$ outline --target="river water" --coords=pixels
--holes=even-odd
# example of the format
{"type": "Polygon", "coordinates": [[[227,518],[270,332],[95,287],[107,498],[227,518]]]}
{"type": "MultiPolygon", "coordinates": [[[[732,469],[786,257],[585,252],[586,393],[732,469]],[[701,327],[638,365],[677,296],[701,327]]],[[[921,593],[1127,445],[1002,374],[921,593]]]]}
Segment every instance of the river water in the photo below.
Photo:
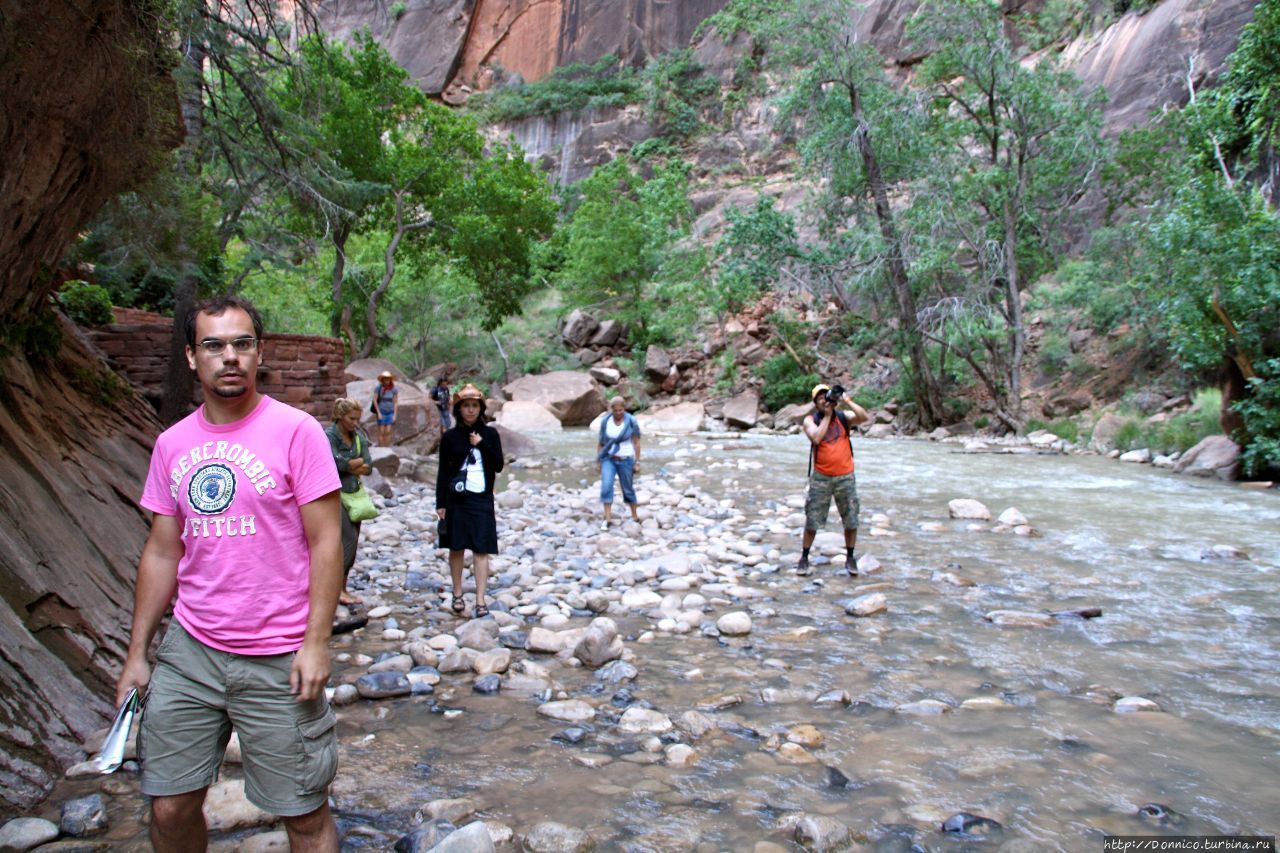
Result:
{"type": "MultiPolygon", "coordinates": [[[[807,450],[799,436],[645,438],[643,488],[650,477],[706,489],[744,517],[733,534],[757,534],[770,556],[742,576],[769,596],[734,606],[754,614],[750,636],[719,641],[695,633],[635,640],[653,625],[641,615],[616,617],[640,674],[627,690],[672,718],[714,697],[737,693],[742,702],[710,715],[737,723],[694,743],[699,759],[686,769],[655,762],[642,740],[600,724],[577,746],[552,740],[566,725],[538,716],[531,696],[474,694],[468,678],[446,675],[433,696],[358,703],[340,711],[342,765],[334,796],[350,848],[378,849],[414,825],[424,801],[469,797],[483,816],[522,831],[545,819],[584,828],[603,850],[796,850],[787,819],[801,813],[837,818],[873,849],[922,849],[1100,850],[1102,834],[1276,834],[1280,827],[1280,534],[1280,496],[1096,457],[962,452],[959,446],[911,440],[858,441],[857,460],[863,524],[858,548],[884,565],[876,574],[852,580],[832,566],[818,567],[816,583],[793,576],[796,500],[802,494],[807,450]],[[961,497],[980,499],[997,515],[1009,506],[1021,510],[1039,535],[1025,536],[948,518],[948,500],[961,497]],[[1101,619],[1065,618],[1046,628],[997,627],[982,617],[991,610],[1065,610],[1100,606],[1101,619]],[[959,811],[997,820],[1005,829],[986,843],[955,841],[939,832],[939,823],[959,811]],[[791,763],[769,740],[805,723],[823,733],[812,763],[791,763]],[[868,586],[886,595],[889,611],[863,620],[845,614],[844,603],[868,586]],[[927,717],[896,712],[896,706],[925,699],[941,700],[952,710],[927,717]],[[1112,703],[1123,695],[1149,698],[1161,712],[1117,714],[1112,703]],[[1201,559],[1203,551],[1219,544],[1240,548],[1247,559],[1201,559]],[[976,697],[1001,697],[1001,709],[958,707],[976,697]],[[813,697],[842,689],[852,702],[820,705],[813,697]],[[1170,813],[1161,820],[1140,812],[1153,802],[1170,813]],[[831,767],[850,781],[833,787],[831,767]]],[[[595,442],[584,430],[544,439],[541,467],[510,469],[501,481],[558,482],[590,499],[594,469],[568,461],[589,458],[595,442]]],[[[551,666],[567,694],[605,704],[618,687],[602,685],[590,670],[551,666]]],[[[341,649],[372,654],[398,646],[369,637],[341,641],[341,649]]],[[[358,674],[337,666],[339,681],[358,674]]]]}

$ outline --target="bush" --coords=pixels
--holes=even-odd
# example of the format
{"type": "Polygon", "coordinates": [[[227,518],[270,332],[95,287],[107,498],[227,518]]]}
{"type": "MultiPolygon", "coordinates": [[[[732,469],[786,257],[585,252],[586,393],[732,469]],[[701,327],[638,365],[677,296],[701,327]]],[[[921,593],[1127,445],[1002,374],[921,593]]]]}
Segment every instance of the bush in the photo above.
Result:
{"type": "Polygon", "coordinates": [[[1041,340],[1039,348],[1039,362],[1040,368],[1045,375],[1051,377],[1060,375],[1071,359],[1070,347],[1067,337],[1059,331],[1051,330],[1046,332],[1041,340]]]}
{"type": "Polygon", "coordinates": [[[1027,420],[1026,429],[1028,433],[1043,429],[1069,442],[1077,442],[1079,438],[1079,427],[1073,420],[1063,419],[1051,422],[1046,422],[1035,418],[1027,420]]]}
{"type": "Polygon", "coordinates": [[[109,292],[103,287],[80,280],[71,280],[64,283],[57,295],[58,300],[69,317],[78,324],[84,326],[99,326],[113,322],[112,304],[109,292]]]}
{"type": "Polygon", "coordinates": [[[787,405],[806,402],[810,391],[820,380],[816,374],[806,372],[787,354],[778,354],[767,359],[755,368],[754,374],[763,381],[761,399],[768,410],[775,411],[787,405]]]}
{"type": "Polygon", "coordinates": [[[1246,430],[1251,440],[1245,448],[1242,458],[1242,465],[1247,476],[1261,476],[1280,468],[1280,359],[1271,359],[1256,365],[1258,375],[1250,381],[1252,396],[1235,403],[1235,409],[1243,418],[1246,430]]]}

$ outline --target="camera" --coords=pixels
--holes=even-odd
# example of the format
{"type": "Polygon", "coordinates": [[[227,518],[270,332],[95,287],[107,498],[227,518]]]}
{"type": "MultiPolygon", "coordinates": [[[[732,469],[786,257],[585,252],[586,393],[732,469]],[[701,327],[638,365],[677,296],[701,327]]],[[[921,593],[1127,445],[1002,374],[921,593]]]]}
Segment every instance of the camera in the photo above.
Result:
{"type": "Polygon", "coordinates": [[[841,400],[845,394],[845,389],[838,384],[833,386],[827,391],[825,395],[829,403],[836,404],[841,400]]]}

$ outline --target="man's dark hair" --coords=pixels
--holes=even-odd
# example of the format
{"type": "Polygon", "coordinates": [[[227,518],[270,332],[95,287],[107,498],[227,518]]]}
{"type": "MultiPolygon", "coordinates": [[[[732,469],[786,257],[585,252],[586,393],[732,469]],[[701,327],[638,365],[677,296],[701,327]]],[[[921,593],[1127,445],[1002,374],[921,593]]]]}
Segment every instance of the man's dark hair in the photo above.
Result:
{"type": "Polygon", "coordinates": [[[444,375],[440,375],[437,380],[437,385],[445,384],[447,381],[447,377],[444,375]]]}
{"type": "Polygon", "coordinates": [[[199,302],[194,306],[185,319],[185,333],[187,345],[193,349],[196,345],[195,337],[196,321],[199,314],[204,313],[218,317],[229,309],[238,308],[248,314],[252,322],[255,336],[260,344],[263,337],[263,324],[259,312],[251,302],[238,296],[220,296],[199,302]]]}

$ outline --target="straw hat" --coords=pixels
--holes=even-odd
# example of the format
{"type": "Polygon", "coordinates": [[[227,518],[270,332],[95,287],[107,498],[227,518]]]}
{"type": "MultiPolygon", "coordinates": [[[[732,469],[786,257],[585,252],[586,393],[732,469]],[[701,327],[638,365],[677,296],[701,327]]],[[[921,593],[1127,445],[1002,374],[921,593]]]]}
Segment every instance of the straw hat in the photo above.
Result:
{"type": "Polygon", "coordinates": [[[386,379],[394,380],[394,375],[389,371],[384,371],[377,375],[377,379],[380,381],[386,379]]]}
{"type": "Polygon", "coordinates": [[[467,383],[454,394],[454,399],[458,401],[469,399],[484,401],[485,397],[484,393],[473,384],[467,383]]]}

